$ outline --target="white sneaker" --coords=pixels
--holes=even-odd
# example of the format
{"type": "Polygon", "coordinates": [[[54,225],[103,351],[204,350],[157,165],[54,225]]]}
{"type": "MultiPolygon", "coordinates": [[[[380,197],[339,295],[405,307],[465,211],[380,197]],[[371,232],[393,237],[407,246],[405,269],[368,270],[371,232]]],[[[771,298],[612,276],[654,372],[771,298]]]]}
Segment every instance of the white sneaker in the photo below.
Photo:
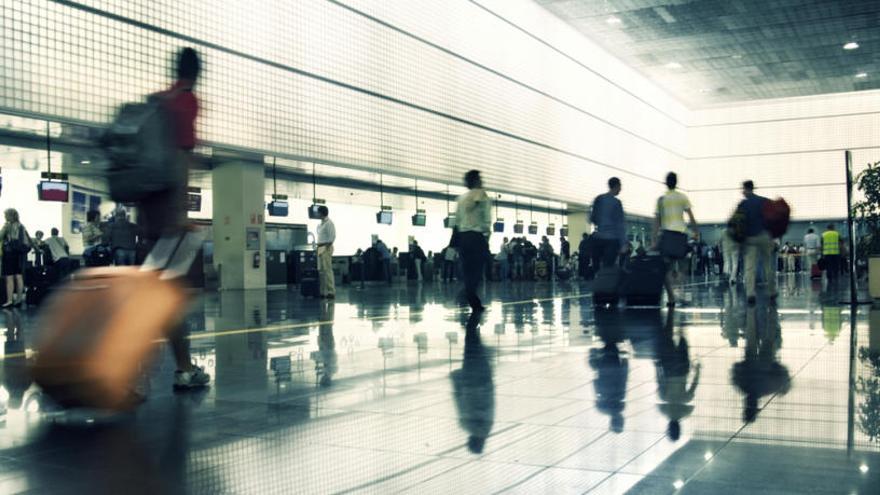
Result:
{"type": "Polygon", "coordinates": [[[206,386],[210,383],[211,377],[200,367],[193,365],[192,370],[187,372],[176,370],[174,377],[174,382],[173,387],[176,389],[189,389],[202,387],[206,386]]]}

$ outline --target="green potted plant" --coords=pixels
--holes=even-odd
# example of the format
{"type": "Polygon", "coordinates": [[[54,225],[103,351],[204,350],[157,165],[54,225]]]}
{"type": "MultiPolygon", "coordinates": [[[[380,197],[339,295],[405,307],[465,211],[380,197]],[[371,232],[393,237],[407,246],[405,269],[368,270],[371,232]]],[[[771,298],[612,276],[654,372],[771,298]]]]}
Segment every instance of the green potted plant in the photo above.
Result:
{"type": "Polygon", "coordinates": [[[856,185],[862,195],[862,199],[853,205],[854,216],[860,223],[864,233],[858,240],[857,247],[857,254],[860,259],[868,261],[869,291],[872,298],[880,300],[880,161],[870,165],[856,177],[856,185]]]}

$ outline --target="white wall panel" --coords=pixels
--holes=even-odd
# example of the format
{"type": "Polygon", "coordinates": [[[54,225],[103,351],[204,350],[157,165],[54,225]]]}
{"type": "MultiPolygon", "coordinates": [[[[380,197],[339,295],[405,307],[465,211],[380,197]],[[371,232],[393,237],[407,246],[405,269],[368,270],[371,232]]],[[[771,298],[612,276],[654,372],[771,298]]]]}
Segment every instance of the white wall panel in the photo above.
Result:
{"type": "MultiPolygon", "coordinates": [[[[376,170],[403,176],[458,182],[465,169],[481,168],[492,188],[582,203],[604,189],[605,178],[618,174],[634,191],[652,189],[668,167],[682,165],[686,138],[680,106],[622,64],[572,32],[525,0],[489,5],[538,36],[549,36],[597,70],[613,74],[601,77],[471,2],[352,2],[382,21],[367,18],[336,2],[320,0],[268,1],[255,5],[231,0],[128,1],[86,0],[77,7],[44,0],[3,1],[3,72],[0,110],[72,121],[106,122],[121,102],[135,99],[166,86],[171,53],[180,46],[192,44],[205,56],[205,73],[197,89],[204,106],[198,132],[206,142],[376,170]],[[382,23],[400,24],[410,35],[382,23]],[[445,48],[445,52],[415,37],[445,48]],[[645,103],[653,96],[663,101],[645,103]]],[[[652,202],[633,194],[631,212],[650,213],[652,202]]]]}

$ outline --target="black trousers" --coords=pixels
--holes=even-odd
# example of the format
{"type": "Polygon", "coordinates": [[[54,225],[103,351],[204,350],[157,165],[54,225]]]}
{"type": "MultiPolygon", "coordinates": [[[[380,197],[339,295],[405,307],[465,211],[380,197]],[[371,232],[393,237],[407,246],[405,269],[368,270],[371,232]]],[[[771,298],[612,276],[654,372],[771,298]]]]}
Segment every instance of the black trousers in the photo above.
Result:
{"type": "Polygon", "coordinates": [[[841,255],[826,255],[822,258],[824,258],[825,262],[825,268],[829,282],[835,281],[840,278],[841,270],[841,255]]]}
{"type": "Polygon", "coordinates": [[[614,239],[601,239],[597,238],[593,240],[593,265],[596,270],[602,267],[614,266],[617,262],[620,249],[620,244],[618,240],[614,239]]]}
{"type": "Polygon", "coordinates": [[[463,232],[458,235],[458,247],[463,265],[465,294],[468,303],[472,309],[478,309],[482,308],[482,303],[476,292],[483,277],[486,262],[489,256],[488,245],[486,237],[482,234],[477,232],[463,232]]]}

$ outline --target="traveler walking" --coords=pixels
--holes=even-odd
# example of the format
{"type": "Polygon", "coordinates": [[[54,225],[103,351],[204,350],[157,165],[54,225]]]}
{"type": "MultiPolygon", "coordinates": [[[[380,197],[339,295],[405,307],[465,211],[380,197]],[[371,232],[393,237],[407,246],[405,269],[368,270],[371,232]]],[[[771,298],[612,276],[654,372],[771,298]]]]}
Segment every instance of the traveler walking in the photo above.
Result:
{"type": "Polygon", "coordinates": [[[805,263],[802,265],[805,272],[810,273],[815,265],[817,265],[822,246],[822,242],[820,237],[813,228],[809,228],[806,235],[804,237],[805,263]]]}
{"type": "Polygon", "coordinates": [[[319,205],[318,208],[320,223],[317,228],[317,250],[319,277],[319,293],[321,298],[335,299],[335,279],[333,270],[332,259],[334,250],[333,247],[336,236],[334,223],[330,220],[328,207],[324,205],[319,205]]]}
{"type": "Polygon", "coordinates": [[[666,177],[665,183],[667,187],[666,193],[658,199],[654,229],[655,249],[659,249],[668,262],[665,284],[667,295],[667,303],[668,307],[674,307],[676,303],[675,286],[678,282],[687,251],[687,231],[689,225],[696,238],[699,234],[697,226],[690,202],[687,196],[677,190],[677,174],[670,172],[666,177]],[[689,224],[685,222],[685,214],[688,218],[689,224]]]}
{"type": "Polygon", "coordinates": [[[11,208],[4,211],[5,223],[0,232],[0,246],[2,246],[2,274],[5,280],[6,290],[6,300],[2,307],[8,308],[25,302],[25,291],[23,275],[27,255],[31,248],[32,242],[25,227],[21,224],[17,210],[11,208]]]}
{"type": "Polygon", "coordinates": [[[376,250],[380,254],[382,262],[382,268],[383,276],[388,285],[392,285],[391,260],[392,256],[386,245],[381,239],[377,239],[374,246],[376,250]]]}
{"type": "Polygon", "coordinates": [[[457,271],[456,268],[458,257],[458,253],[455,247],[449,246],[444,249],[443,257],[444,261],[444,271],[443,275],[444,282],[449,283],[454,279],[457,271]]]}
{"type": "Polygon", "coordinates": [[[571,255],[570,250],[570,242],[562,235],[560,235],[560,254],[562,258],[561,262],[564,264],[568,261],[571,255]]]}
{"type": "Polygon", "coordinates": [[[594,199],[590,215],[590,221],[596,228],[592,241],[592,246],[595,269],[615,265],[626,244],[624,211],[621,202],[617,197],[622,189],[621,182],[617,177],[613,177],[608,180],[609,191],[598,196],[594,199]]]}
{"type": "Polygon", "coordinates": [[[411,259],[414,267],[417,281],[423,281],[423,264],[426,259],[425,253],[418,244],[417,240],[413,240],[409,250],[411,259]]]}
{"type": "Polygon", "coordinates": [[[795,263],[797,250],[788,240],[784,245],[782,249],[782,254],[784,255],[785,265],[785,272],[795,272],[795,263]]]}
{"type": "Polygon", "coordinates": [[[745,290],[748,304],[753,306],[756,301],[757,274],[759,266],[763,267],[764,279],[771,302],[775,303],[777,296],[776,271],[777,263],[774,256],[775,244],[765,227],[763,208],[768,199],[754,193],[755,187],[753,181],[748,180],[742,183],[742,192],[744,199],[738,204],[738,210],[743,212],[745,216],[744,267],[745,290]]]}
{"type": "Polygon", "coordinates": [[[463,264],[465,295],[473,313],[483,312],[485,308],[477,294],[478,287],[484,271],[484,264],[488,257],[488,237],[490,232],[491,218],[490,202],[483,186],[479,171],[472,170],[465,174],[464,181],[468,191],[460,196],[457,201],[456,226],[457,231],[455,243],[460,252],[463,264]]]}
{"type": "Polygon", "coordinates": [[[829,224],[826,231],[822,235],[822,256],[824,261],[826,276],[829,284],[836,284],[841,272],[841,260],[840,237],[833,224],[829,224]]]}
{"type": "Polygon", "coordinates": [[[578,275],[585,280],[590,278],[590,265],[591,253],[590,238],[587,233],[583,233],[578,248],[578,275]]]}
{"type": "Polygon", "coordinates": [[[128,220],[126,212],[120,209],[115,213],[115,219],[109,226],[110,245],[114,256],[114,263],[118,266],[129,266],[135,264],[137,240],[137,226],[128,220]]]}

